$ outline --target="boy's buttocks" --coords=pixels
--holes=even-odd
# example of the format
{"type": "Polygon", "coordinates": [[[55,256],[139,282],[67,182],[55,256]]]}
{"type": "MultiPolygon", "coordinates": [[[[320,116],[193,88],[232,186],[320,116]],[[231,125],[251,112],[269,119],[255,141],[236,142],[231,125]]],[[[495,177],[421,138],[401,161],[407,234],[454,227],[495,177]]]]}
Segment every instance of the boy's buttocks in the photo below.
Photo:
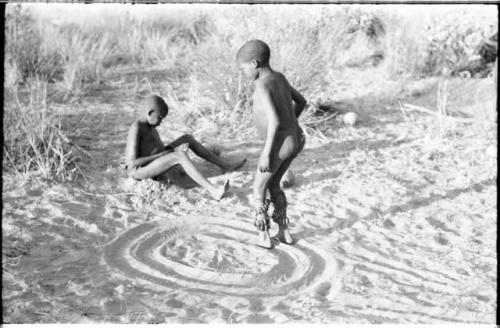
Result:
{"type": "Polygon", "coordinates": [[[284,160],[289,158],[294,157],[301,151],[303,147],[301,137],[300,128],[288,128],[279,130],[275,146],[276,148],[276,152],[280,160],[284,160]]]}

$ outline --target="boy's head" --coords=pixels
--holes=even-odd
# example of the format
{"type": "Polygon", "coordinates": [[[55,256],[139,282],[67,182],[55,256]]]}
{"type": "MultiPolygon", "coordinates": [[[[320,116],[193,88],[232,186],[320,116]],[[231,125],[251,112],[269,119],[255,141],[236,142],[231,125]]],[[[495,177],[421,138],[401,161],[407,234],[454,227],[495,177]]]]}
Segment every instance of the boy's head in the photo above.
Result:
{"type": "Polygon", "coordinates": [[[268,45],[263,41],[254,39],[247,42],[241,46],[237,53],[237,58],[238,64],[246,76],[251,77],[255,77],[256,73],[256,69],[261,67],[265,67],[269,65],[270,53],[270,49],[268,45]]]}
{"type": "Polygon", "coordinates": [[[160,125],[162,120],[167,116],[168,112],[168,106],[162,98],[156,95],[149,95],[144,101],[144,106],[147,112],[148,123],[153,126],[157,126],[160,125]]]}

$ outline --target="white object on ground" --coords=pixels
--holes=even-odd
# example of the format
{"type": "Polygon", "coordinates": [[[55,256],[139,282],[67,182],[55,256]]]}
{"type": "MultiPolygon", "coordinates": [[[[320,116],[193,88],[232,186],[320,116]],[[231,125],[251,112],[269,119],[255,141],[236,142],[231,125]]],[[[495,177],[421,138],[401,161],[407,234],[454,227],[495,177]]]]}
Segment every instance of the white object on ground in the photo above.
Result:
{"type": "Polygon", "coordinates": [[[355,125],[358,119],[358,115],[356,113],[352,112],[347,112],[349,113],[344,114],[343,119],[344,123],[351,126],[355,125]]]}

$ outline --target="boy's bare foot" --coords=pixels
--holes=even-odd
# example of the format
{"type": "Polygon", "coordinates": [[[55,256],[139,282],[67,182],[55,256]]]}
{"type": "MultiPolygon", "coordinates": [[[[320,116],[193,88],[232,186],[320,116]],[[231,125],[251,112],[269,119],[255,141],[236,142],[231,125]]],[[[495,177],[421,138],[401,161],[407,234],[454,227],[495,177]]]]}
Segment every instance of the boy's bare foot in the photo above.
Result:
{"type": "Polygon", "coordinates": [[[260,231],[259,234],[256,244],[257,246],[262,247],[267,249],[271,249],[272,247],[272,242],[268,231],[260,231]]]}
{"type": "Polygon", "coordinates": [[[279,230],[277,236],[280,241],[286,244],[292,244],[294,241],[288,229],[288,228],[285,227],[280,225],[279,228],[279,230]]]}
{"type": "Polygon", "coordinates": [[[222,169],[222,172],[225,173],[235,171],[242,167],[246,162],[248,160],[246,159],[247,158],[243,159],[243,160],[232,165],[228,165],[228,166],[222,169]]]}
{"type": "Polygon", "coordinates": [[[223,185],[223,186],[217,188],[216,191],[211,195],[215,198],[213,199],[219,200],[223,198],[226,194],[226,193],[230,186],[229,184],[229,180],[226,179],[223,185]]]}

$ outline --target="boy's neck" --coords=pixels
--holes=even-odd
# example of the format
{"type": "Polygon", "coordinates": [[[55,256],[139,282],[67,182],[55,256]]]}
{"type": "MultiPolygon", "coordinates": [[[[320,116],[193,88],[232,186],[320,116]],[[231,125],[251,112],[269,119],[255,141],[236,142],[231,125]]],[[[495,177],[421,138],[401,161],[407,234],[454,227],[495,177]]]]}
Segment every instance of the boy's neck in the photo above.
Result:
{"type": "Polygon", "coordinates": [[[155,128],[154,126],[150,124],[148,118],[146,117],[147,118],[143,118],[139,120],[141,122],[145,124],[150,128],[155,128]]]}
{"type": "Polygon", "coordinates": [[[270,66],[268,65],[259,68],[258,73],[255,80],[261,79],[266,77],[272,73],[273,72],[270,66]]]}

